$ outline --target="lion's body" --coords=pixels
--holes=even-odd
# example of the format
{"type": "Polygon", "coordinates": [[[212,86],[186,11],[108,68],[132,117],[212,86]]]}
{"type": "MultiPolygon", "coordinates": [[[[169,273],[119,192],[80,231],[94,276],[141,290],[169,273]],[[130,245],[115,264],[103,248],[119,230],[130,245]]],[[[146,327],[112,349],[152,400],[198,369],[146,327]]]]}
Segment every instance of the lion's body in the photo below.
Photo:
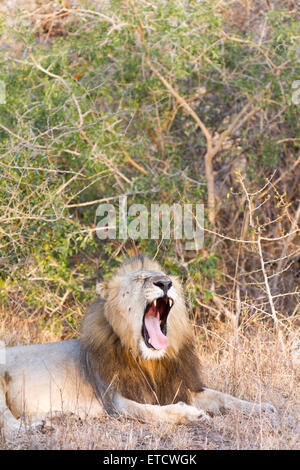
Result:
{"type": "Polygon", "coordinates": [[[12,347],[6,349],[6,363],[0,367],[1,374],[5,389],[7,402],[13,415],[18,418],[25,415],[30,416],[35,420],[39,417],[48,413],[67,412],[75,413],[81,416],[98,415],[102,413],[102,407],[94,396],[92,388],[80,376],[80,345],[79,340],[64,341],[44,344],[12,347]]]}
{"type": "MultiPolygon", "coordinates": [[[[199,360],[195,351],[193,334],[188,319],[182,290],[178,280],[163,273],[159,265],[146,257],[140,256],[125,263],[110,280],[101,286],[101,296],[91,306],[84,320],[81,339],[54,343],[7,348],[5,365],[0,365],[0,414],[5,428],[9,431],[18,429],[20,417],[30,421],[43,420],[58,413],[73,413],[83,417],[101,417],[105,411],[115,411],[145,420],[167,421],[173,423],[196,423],[200,419],[209,420],[205,411],[214,413],[224,409],[238,408],[245,412],[261,410],[261,405],[249,403],[219,392],[203,388],[201,381],[199,360]]],[[[265,409],[272,410],[271,405],[263,405],[265,409]]]]}

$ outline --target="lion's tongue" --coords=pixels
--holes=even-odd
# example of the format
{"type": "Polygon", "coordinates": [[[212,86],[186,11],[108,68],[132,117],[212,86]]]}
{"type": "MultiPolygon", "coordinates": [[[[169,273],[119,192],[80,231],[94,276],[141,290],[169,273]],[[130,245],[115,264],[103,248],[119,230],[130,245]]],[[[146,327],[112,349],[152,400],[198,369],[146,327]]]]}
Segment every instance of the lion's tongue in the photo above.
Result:
{"type": "Polygon", "coordinates": [[[149,314],[151,315],[146,315],[145,320],[145,325],[147,329],[150,339],[151,344],[154,348],[158,350],[161,349],[166,348],[168,344],[168,339],[162,332],[160,328],[159,317],[149,314]]]}

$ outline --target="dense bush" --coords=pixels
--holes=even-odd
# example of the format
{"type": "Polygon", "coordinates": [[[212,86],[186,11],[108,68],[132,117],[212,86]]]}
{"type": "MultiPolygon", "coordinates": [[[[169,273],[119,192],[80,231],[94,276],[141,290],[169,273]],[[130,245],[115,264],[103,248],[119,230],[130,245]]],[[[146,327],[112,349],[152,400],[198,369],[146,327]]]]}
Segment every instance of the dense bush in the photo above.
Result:
{"type": "MultiPolygon", "coordinates": [[[[215,300],[214,291],[230,299],[233,287],[240,284],[244,301],[255,293],[263,279],[256,247],[216,237],[210,232],[218,232],[235,240],[240,238],[255,240],[259,230],[263,237],[278,238],[292,230],[299,201],[299,105],[292,103],[293,84],[300,76],[299,53],[295,47],[300,28],[297,18],[284,9],[262,10],[253,23],[250,11],[242,24],[233,21],[228,7],[217,7],[213,1],[173,1],[141,2],[110,1],[98,8],[63,10],[58,7],[52,16],[39,10],[34,27],[32,21],[17,20],[12,28],[2,23],[2,51],[0,57],[0,78],[6,85],[6,103],[0,105],[1,293],[3,303],[44,320],[64,312],[65,332],[71,333],[82,304],[94,296],[95,281],[105,273],[109,274],[125,253],[133,254],[136,249],[155,255],[170,271],[185,277],[190,302],[196,313],[204,314],[203,303],[215,300]],[[97,202],[105,199],[118,203],[118,195],[128,195],[128,203],[189,203],[207,202],[207,179],[209,170],[212,177],[215,215],[206,212],[207,229],[204,248],[198,252],[185,252],[181,242],[173,240],[100,241],[95,235],[97,202]],[[210,134],[214,146],[242,109],[245,109],[214,155],[210,171],[204,159],[210,144],[190,109],[196,114],[210,134]],[[247,188],[255,214],[251,224],[245,191],[241,182],[247,188]],[[178,93],[184,103],[175,98],[178,93]]],[[[287,252],[283,240],[263,245],[271,275],[277,272],[278,263],[269,261],[290,255],[288,276],[275,281],[276,294],[295,291],[298,257],[291,236],[287,252]]],[[[294,312],[297,296],[291,295],[276,300],[275,307],[290,313],[294,312]]],[[[268,298],[264,297],[259,305],[262,311],[267,311],[268,298]]]]}

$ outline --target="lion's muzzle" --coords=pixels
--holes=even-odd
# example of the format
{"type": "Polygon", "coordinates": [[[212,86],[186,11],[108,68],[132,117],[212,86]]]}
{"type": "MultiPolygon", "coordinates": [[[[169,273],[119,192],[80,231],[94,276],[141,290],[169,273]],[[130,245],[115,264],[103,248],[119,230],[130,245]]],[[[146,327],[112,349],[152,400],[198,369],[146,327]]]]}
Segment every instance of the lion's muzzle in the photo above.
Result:
{"type": "Polygon", "coordinates": [[[167,330],[167,319],[170,311],[173,305],[173,299],[169,298],[165,293],[165,295],[152,301],[152,302],[148,304],[145,310],[143,321],[142,333],[146,346],[157,350],[165,349],[168,345],[167,330]]]}

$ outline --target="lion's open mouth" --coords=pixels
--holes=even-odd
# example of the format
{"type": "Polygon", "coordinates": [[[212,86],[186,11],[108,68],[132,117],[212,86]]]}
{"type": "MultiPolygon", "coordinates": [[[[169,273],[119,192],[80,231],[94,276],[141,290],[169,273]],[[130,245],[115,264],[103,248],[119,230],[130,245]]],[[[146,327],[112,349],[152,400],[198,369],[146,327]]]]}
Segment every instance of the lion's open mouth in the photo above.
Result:
{"type": "Polygon", "coordinates": [[[164,296],[159,298],[148,304],[145,310],[143,321],[142,333],[145,343],[149,348],[153,348],[157,350],[163,349],[167,347],[168,343],[167,332],[167,321],[168,315],[173,304],[173,300],[167,296],[164,296]]]}

